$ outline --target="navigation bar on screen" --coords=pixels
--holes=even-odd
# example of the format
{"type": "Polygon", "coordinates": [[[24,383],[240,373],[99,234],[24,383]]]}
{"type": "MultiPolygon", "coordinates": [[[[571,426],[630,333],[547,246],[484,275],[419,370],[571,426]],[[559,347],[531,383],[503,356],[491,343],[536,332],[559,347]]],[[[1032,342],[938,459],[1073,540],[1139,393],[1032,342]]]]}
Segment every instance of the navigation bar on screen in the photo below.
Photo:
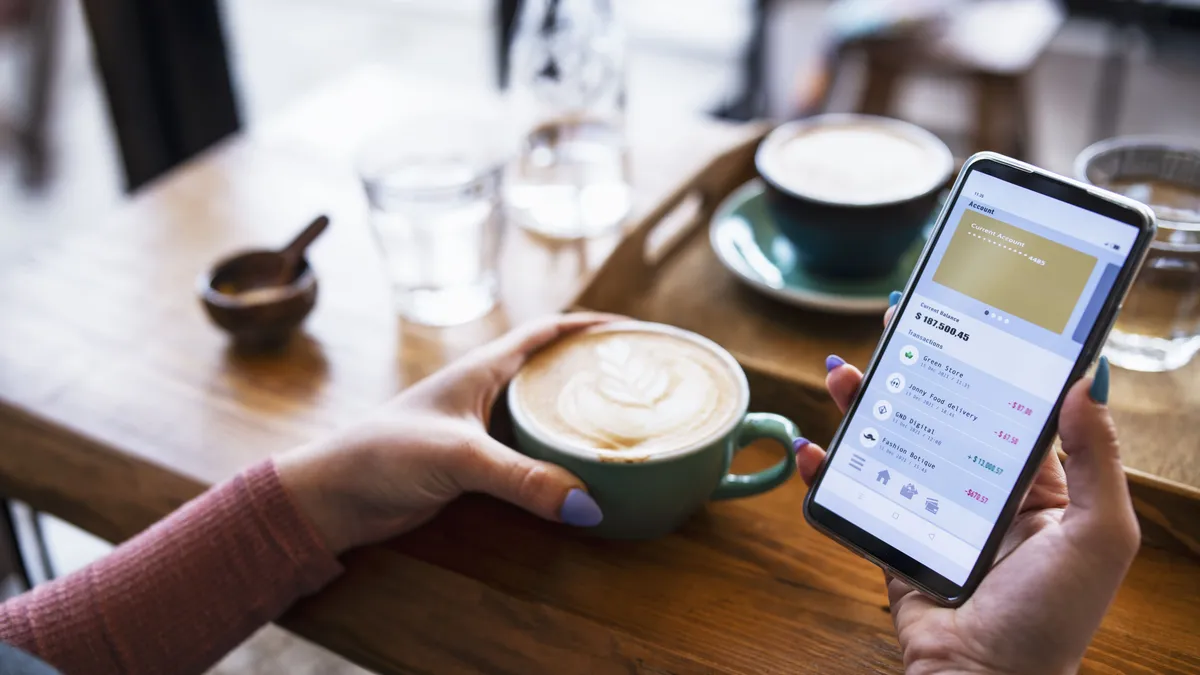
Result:
{"type": "Polygon", "coordinates": [[[984,207],[999,207],[1008,213],[1032,222],[1040,224],[1101,248],[1108,249],[1110,244],[1116,244],[1121,252],[1128,252],[1135,241],[1138,232],[1135,227],[1054,198],[979,172],[972,172],[963,187],[962,194],[965,200],[977,191],[984,195],[980,200],[984,207]]]}

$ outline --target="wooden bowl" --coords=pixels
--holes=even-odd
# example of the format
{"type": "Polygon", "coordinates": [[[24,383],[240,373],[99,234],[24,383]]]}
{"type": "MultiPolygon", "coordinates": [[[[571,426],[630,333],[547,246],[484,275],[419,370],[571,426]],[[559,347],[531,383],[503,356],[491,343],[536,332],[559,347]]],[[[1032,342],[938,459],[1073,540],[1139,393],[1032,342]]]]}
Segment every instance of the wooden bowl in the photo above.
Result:
{"type": "Polygon", "coordinates": [[[272,251],[252,251],[232,256],[217,263],[209,273],[203,274],[197,279],[197,291],[210,318],[218,326],[230,334],[237,346],[255,349],[278,348],[287,342],[315,306],[318,288],[317,279],[306,259],[302,259],[292,279],[285,285],[246,289],[250,280],[262,279],[263,268],[276,269],[279,253],[272,251]]]}

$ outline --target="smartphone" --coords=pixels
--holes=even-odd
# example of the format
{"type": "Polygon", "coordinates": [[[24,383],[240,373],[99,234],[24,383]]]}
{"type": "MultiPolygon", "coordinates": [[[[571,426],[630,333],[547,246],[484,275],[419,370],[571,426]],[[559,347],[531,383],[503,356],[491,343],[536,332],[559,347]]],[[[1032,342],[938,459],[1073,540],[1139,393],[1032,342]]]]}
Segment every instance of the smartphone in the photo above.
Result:
{"type": "Polygon", "coordinates": [[[1000,543],[1056,434],[1057,416],[1066,392],[1096,358],[1157,228],[1151,211],[1140,203],[991,152],[971,156],[958,175],[896,310],[864,374],[862,385],[829,447],[828,455],[803,504],[808,523],[943,604],[957,606],[968,598],[990,568],[1000,543]]]}

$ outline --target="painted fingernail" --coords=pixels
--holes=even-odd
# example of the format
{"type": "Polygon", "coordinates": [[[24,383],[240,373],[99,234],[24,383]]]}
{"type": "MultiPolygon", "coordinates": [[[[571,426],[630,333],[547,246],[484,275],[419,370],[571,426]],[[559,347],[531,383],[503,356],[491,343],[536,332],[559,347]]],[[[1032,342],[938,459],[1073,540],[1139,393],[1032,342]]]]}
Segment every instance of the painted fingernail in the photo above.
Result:
{"type": "Polygon", "coordinates": [[[902,293],[899,291],[892,291],[889,296],[889,306],[894,306],[898,303],[902,296],[902,293]]]}
{"type": "Polygon", "coordinates": [[[1093,382],[1088,393],[1095,402],[1102,404],[1107,404],[1109,393],[1110,367],[1107,357],[1101,355],[1093,376],[1093,382]]]}
{"type": "Polygon", "coordinates": [[[845,361],[837,355],[828,355],[825,361],[825,365],[827,369],[827,372],[831,371],[845,364],[845,361]]]}
{"type": "Polygon", "coordinates": [[[794,450],[798,452],[803,448],[811,443],[807,438],[799,437],[794,440],[793,445],[794,450]]]}
{"type": "Polygon", "coordinates": [[[593,527],[599,524],[603,519],[603,515],[599,506],[586,491],[576,488],[569,492],[560,510],[560,517],[563,523],[578,527],[593,527]]]}

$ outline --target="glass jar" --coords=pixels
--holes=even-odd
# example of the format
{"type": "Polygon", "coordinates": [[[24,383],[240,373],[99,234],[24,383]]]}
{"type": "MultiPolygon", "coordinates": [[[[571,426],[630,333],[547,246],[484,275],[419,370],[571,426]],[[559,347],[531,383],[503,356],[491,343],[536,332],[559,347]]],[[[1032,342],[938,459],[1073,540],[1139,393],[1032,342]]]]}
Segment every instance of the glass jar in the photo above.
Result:
{"type": "Polygon", "coordinates": [[[1200,352],[1200,145],[1168,138],[1131,137],[1104,140],[1086,149],[1077,160],[1076,172],[1082,180],[1126,195],[1149,205],[1157,213],[1158,233],[1150,248],[1145,262],[1133,284],[1104,349],[1113,365],[1144,372],[1170,371],[1183,367],[1200,352]]]}
{"type": "Polygon", "coordinates": [[[625,40],[609,0],[525,0],[513,48],[510,108],[523,137],[515,160],[507,168],[504,189],[506,208],[512,221],[526,229],[554,239],[577,239],[602,234],[619,227],[630,210],[631,196],[624,126],[625,82],[625,40]]]}

